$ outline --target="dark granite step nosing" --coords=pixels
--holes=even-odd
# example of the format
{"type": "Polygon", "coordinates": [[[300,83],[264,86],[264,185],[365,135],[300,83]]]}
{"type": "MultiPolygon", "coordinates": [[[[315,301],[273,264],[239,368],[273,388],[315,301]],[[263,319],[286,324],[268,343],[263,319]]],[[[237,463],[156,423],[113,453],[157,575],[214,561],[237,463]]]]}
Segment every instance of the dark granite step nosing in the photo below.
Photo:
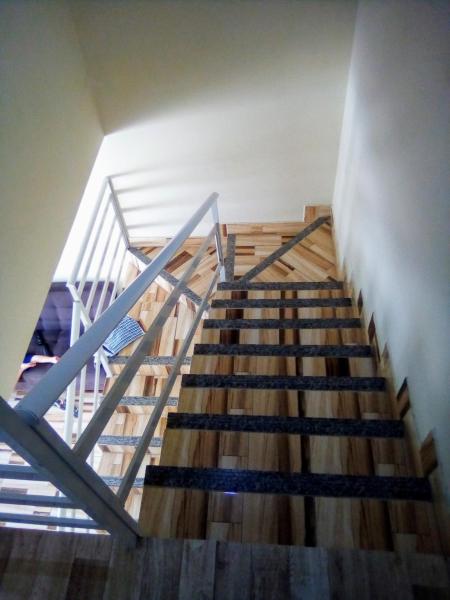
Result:
{"type": "Polygon", "coordinates": [[[187,374],[182,377],[182,387],[246,389],[281,390],[340,391],[385,391],[385,379],[377,377],[355,377],[299,376],[245,375],[222,375],[200,374],[187,374]]]}
{"type": "Polygon", "coordinates": [[[300,299],[215,299],[211,304],[211,309],[231,309],[274,308],[298,308],[321,307],[352,307],[352,298],[302,298],[300,299]]]}
{"type": "Polygon", "coordinates": [[[430,484],[426,478],[319,474],[306,474],[266,471],[181,467],[159,466],[147,466],[144,485],[156,487],[193,489],[215,492],[272,494],[350,498],[365,498],[387,500],[431,501],[432,497],[430,484]]]}
{"type": "Polygon", "coordinates": [[[205,319],[203,325],[204,329],[218,329],[229,330],[252,329],[310,329],[361,328],[361,322],[359,318],[314,318],[308,319],[303,319],[205,319]]]}
{"type": "MultiPolygon", "coordinates": [[[[45,476],[35,471],[32,467],[20,465],[0,465],[0,478],[5,479],[14,479],[38,481],[47,481],[45,476]]],[[[103,475],[99,475],[105,484],[112,487],[120,486],[122,479],[121,477],[103,475]]],[[[144,479],[142,478],[137,478],[132,487],[142,487],[144,479]]]]}
{"type": "MultiPolygon", "coordinates": [[[[107,445],[130,446],[137,446],[141,440],[141,436],[130,436],[108,435],[103,435],[98,438],[98,445],[107,445]]],[[[161,447],[162,443],[162,438],[158,437],[153,437],[150,443],[150,447],[161,447]]]]}
{"type": "Polygon", "coordinates": [[[399,420],[359,419],[326,418],[275,416],[211,414],[176,413],[170,413],[168,416],[167,429],[183,429],[213,431],[296,434],[312,436],[335,436],[381,438],[402,438],[404,434],[404,423],[399,420]]]}
{"type": "MultiPolygon", "coordinates": [[[[174,366],[176,359],[177,361],[177,356],[146,356],[140,366],[174,366]]],[[[109,358],[109,364],[116,365],[123,365],[127,363],[129,356],[118,355],[113,357],[109,358]]],[[[190,365],[192,357],[187,356],[183,360],[183,365],[190,365]]]]}
{"type": "Polygon", "coordinates": [[[253,290],[284,291],[289,290],[293,291],[304,290],[330,290],[343,289],[343,281],[337,281],[305,282],[255,282],[241,281],[237,280],[232,282],[222,282],[218,284],[218,291],[249,290],[253,290]]]}
{"type": "Polygon", "coordinates": [[[194,355],[262,356],[310,357],[368,357],[372,356],[372,351],[370,346],[366,345],[301,345],[289,344],[285,345],[267,344],[196,344],[194,348],[194,355]]]}
{"type": "MultiPolygon", "coordinates": [[[[105,484],[110,487],[120,487],[121,483],[122,483],[123,479],[122,477],[112,476],[108,476],[102,475],[104,476],[100,476],[105,484]]],[[[134,480],[132,487],[135,488],[142,488],[144,484],[144,478],[140,477],[134,480]]]]}
{"type": "MultiPolygon", "coordinates": [[[[126,396],[121,399],[119,406],[155,406],[159,399],[159,397],[155,396],[126,396]]],[[[169,397],[166,404],[168,406],[178,406],[178,397],[169,397]]]]}

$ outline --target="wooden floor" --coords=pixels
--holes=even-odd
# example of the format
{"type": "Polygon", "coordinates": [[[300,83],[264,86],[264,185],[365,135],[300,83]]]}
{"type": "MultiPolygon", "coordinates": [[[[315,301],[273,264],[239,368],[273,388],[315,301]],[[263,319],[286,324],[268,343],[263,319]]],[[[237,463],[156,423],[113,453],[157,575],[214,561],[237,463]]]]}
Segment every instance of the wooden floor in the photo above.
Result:
{"type": "Polygon", "coordinates": [[[403,600],[442,600],[449,597],[448,565],[441,556],[400,554],[352,550],[329,550],[291,546],[251,545],[212,541],[143,539],[134,549],[123,547],[109,536],[18,530],[3,528],[0,532],[0,600],[198,600],[243,600],[249,598],[260,600],[367,600],[395,598],[403,600]]]}

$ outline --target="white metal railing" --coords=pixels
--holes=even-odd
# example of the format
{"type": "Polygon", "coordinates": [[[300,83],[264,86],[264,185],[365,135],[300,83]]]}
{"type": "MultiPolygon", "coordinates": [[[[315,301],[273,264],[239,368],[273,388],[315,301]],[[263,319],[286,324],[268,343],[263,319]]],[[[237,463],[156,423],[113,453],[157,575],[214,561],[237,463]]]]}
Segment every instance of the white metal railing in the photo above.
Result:
{"type": "MultiPolygon", "coordinates": [[[[111,178],[107,176],[98,196],[70,277],[66,284],[73,298],[73,305],[71,331],[71,346],[79,339],[81,328],[88,329],[113,302],[121,290],[121,284],[126,252],[130,245],[128,233],[111,178]],[[101,289],[95,313],[91,313],[97,291],[101,289]],[[86,282],[90,280],[90,292],[86,294],[86,282]],[[110,294],[108,302],[106,303],[108,293],[110,294]]],[[[78,379],[78,394],[76,394],[77,378],[72,381],[66,391],[66,406],[64,428],[64,440],[68,443],[72,443],[74,423],[74,410],[77,402],[78,410],[75,439],[79,438],[83,430],[86,389],[87,366],[83,366],[78,379]]],[[[98,406],[100,396],[101,366],[108,377],[112,374],[104,351],[101,346],[94,356],[94,383],[92,394],[94,413],[98,406]]]]}
{"type": "MultiPolygon", "coordinates": [[[[68,283],[74,298],[72,345],[59,361],[13,409],[0,398],[0,429],[6,442],[25,458],[38,474],[51,482],[77,506],[86,512],[92,519],[92,528],[106,529],[133,542],[139,534],[138,525],[124,509],[124,505],[149,445],[212,292],[224,269],[217,203],[218,194],[214,193],[202,204],[189,220],[143,272],[116,299],[117,287],[123,265],[123,256],[129,246],[128,235],[112,183],[109,177],[104,183],[89,224],[71,278],[68,283]],[[160,397],[153,410],[130,463],[123,477],[117,494],[113,493],[87,461],[107,423],[146,356],[163,328],[165,322],[210,245],[215,238],[218,263],[210,282],[160,397]],[[102,358],[102,344],[160,273],[210,210],[213,218],[213,226],[150,327],[103,399],[99,402],[98,386],[100,365],[106,357],[102,358]],[[93,416],[83,432],[79,424],[75,446],[71,448],[76,377],[80,377],[80,394],[84,387],[86,364],[93,356],[97,356],[95,376],[97,387],[93,416]],[[104,312],[101,301],[105,299],[114,268],[110,262],[98,305],[93,320],[89,316],[95,292],[92,287],[85,303],[81,298],[94,254],[105,227],[107,233],[100,251],[101,259],[110,256],[117,267],[110,304],[104,312]],[[66,389],[68,389],[64,440],[59,437],[44,418],[47,411],[66,389]],[[110,221],[104,225],[108,212],[112,209],[110,221]],[[79,336],[80,321],[86,330],[79,336]],[[121,243],[125,248],[125,252],[118,251],[121,243]]],[[[92,286],[97,286],[100,279],[101,264],[96,271],[92,286]]],[[[67,499],[62,496],[60,507],[63,511],[67,506],[67,499]]],[[[77,519],[60,519],[65,524],[70,521],[75,528],[77,519]]],[[[84,519],[80,526],[88,527],[84,519]]]]}

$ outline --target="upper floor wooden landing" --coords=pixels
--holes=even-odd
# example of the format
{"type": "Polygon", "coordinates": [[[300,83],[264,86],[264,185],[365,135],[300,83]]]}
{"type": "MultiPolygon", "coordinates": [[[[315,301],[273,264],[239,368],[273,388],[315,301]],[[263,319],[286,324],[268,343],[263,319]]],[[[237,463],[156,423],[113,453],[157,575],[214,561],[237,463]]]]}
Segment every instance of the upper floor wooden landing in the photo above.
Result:
{"type": "Polygon", "coordinates": [[[430,555],[396,555],[392,553],[277,546],[194,540],[165,540],[146,538],[135,548],[125,548],[108,536],[4,529],[0,529],[0,600],[136,600],[150,598],[169,600],[240,600],[246,598],[281,600],[325,600],[329,598],[367,600],[395,597],[405,600],[420,598],[447,599],[450,584],[445,559],[430,555]]]}

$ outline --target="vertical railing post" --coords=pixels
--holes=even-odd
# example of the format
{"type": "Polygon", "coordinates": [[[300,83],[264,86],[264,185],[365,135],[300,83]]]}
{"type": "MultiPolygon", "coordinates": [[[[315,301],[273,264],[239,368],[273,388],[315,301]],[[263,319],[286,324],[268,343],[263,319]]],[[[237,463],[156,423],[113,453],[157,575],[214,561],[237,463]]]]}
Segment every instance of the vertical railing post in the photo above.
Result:
{"type": "MultiPolygon", "coordinates": [[[[77,376],[71,382],[67,388],[65,404],[66,406],[64,424],[63,440],[70,446],[72,445],[72,441],[74,418],[74,413],[76,390],[76,386],[77,376]]],[[[70,346],[73,346],[79,338],[80,330],[80,316],[81,312],[80,301],[74,301],[72,309],[71,335],[70,340],[70,346]]]]}
{"type": "Polygon", "coordinates": [[[218,214],[217,198],[211,207],[211,210],[215,227],[215,239],[217,255],[219,266],[219,277],[221,282],[225,281],[225,270],[223,250],[220,229],[219,212],[218,214]]]}
{"type": "MultiPolygon", "coordinates": [[[[76,393],[77,376],[73,380],[69,385],[66,392],[65,401],[65,409],[64,422],[63,439],[71,448],[72,444],[74,421],[74,413],[76,393]]],[[[79,339],[81,320],[81,307],[79,301],[74,301],[72,307],[72,317],[71,324],[70,345],[72,346],[79,339]]],[[[67,509],[60,509],[58,511],[58,518],[64,518],[67,516],[67,509]]],[[[65,531],[66,527],[58,527],[58,531],[65,531]]],[[[71,511],[72,517],[75,511],[71,511]]]]}
{"type": "Polygon", "coordinates": [[[102,185],[101,190],[94,205],[91,216],[87,225],[81,246],[70,277],[68,283],[76,284],[78,274],[94,227],[107,186],[107,182],[105,180],[102,185]]]}
{"type": "Polygon", "coordinates": [[[130,247],[130,243],[128,234],[128,230],[126,224],[124,220],[123,215],[115,189],[113,185],[111,177],[107,177],[107,179],[111,194],[111,200],[112,204],[116,217],[118,223],[126,246],[128,248],[130,247]]]}

